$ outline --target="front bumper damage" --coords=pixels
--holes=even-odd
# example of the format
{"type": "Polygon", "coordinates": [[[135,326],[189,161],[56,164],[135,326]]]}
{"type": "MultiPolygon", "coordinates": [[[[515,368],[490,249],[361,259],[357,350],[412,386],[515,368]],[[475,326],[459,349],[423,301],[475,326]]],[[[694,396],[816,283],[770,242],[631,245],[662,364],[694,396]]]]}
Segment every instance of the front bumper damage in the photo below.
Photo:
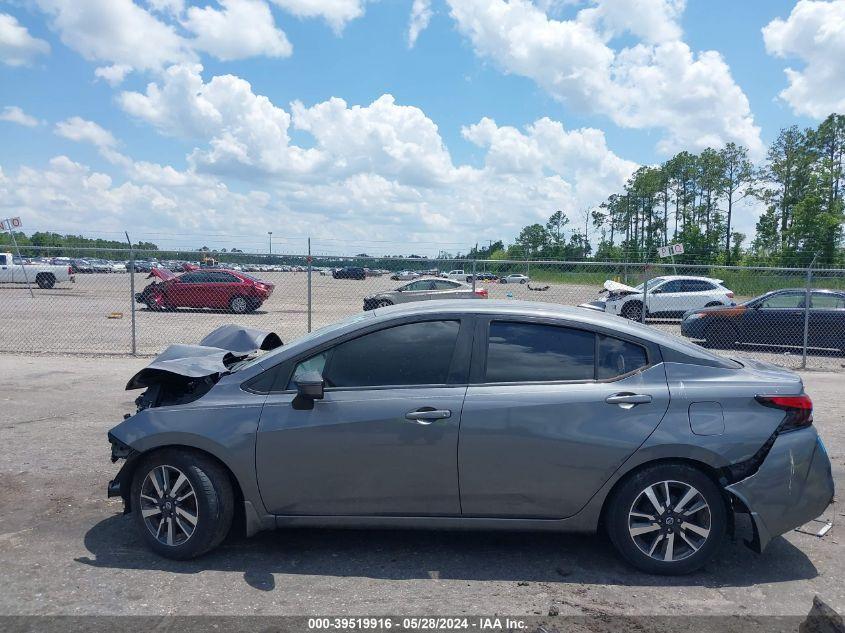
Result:
{"type": "Polygon", "coordinates": [[[833,500],[835,490],[831,469],[831,464],[825,448],[814,428],[810,427],[778,435],[768,454],[756,473],[726,487],[727,491],[740,501],[749,512],[754,526],[754,540],[747,544],[756,551],[761,553],[772,539],[812,520],[821,515],[833,500]]]}

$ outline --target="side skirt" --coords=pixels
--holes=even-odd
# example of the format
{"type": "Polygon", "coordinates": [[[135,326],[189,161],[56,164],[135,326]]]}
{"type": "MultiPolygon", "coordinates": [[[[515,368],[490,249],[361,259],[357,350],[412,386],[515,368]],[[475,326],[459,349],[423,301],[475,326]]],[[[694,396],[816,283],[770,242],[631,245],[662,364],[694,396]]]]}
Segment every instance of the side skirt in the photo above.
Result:
{"type": "Polygon", "coordinates": [[[367,528],[428,529],[461,530],[494,530],[581,532],[590,533],[596,530],[587,528],[572,519],[526,519],[496,518],[443,517],[387,516],[304,516],[276,515],[276,528],[295,527],[367,528]]]}

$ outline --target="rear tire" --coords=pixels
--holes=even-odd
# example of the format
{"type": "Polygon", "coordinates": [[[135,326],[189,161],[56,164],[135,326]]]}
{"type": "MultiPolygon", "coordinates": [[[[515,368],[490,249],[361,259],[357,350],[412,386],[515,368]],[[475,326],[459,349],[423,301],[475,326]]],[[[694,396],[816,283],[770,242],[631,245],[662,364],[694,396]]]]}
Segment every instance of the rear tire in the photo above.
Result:
{"type": "Polygon", "coordinates": [[[229,304],[230,309],[233,313],[238,314],[243,314],[249,311],[249,304],[248,300],[244,296],[236,295],[230,299],[229,304]]]}
{"type": "Polygon", "coordinates": [[[228,473],[214,460],[197,452],[175,449],[164,449],[148,456],[135,470],[131,488],[131,502],[135,523],[142,537],[153,551],[165,557],[180,560],[195,558],[218,546],[230,531],[234,509],[234,495],[228,473]]]}
{"type": "Polygon", "coordinates": [[[38,273],[35,280],[39,288],[44,289],[49,289],[53,288],[56,282],[55,276],[51,273],[38,273]]]}
{"type": "Polygon", "coordinates": [[[607,527],[610,538],[620,555],[628,562],[642,571],[653,574],[676,575],[691,573],[706,564],[719,550],[726,531],[728,519],[726,503],[717,485],[705,474],[694,466],[679,464],[660,464],[644,468],[622,482],[608,503],[607,527]],[[667,504],[667,485],[669,500],[667,504]]]}
{"type": "Polygon", "coordinates": [[[641,301],[628,301],[623,307],[621,313],[623,317],[633,321],[642,321],[642,315],[643,305],[641,301]]]}

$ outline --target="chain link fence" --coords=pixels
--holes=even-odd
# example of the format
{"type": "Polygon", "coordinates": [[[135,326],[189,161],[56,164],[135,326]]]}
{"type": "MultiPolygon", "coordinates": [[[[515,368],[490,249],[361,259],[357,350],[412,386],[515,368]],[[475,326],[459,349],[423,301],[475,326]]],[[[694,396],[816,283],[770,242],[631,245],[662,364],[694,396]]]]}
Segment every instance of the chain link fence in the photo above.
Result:
{"type": "Polygon", "coordinates": [[[300,254],[263,254],[49,248],[26,248],[26,264],[9,260],[0,269],[0,348],[1,352],[156,354],[172,343],[195,343],[214,328],[230,322],[277,332],[286,341],[360,311],[384,305],[442,297],[537,301],[574,306],[583,305],[638,320],[706,346],[719,353],[748,356],[793,368],[841,369],[845,363],[845,269],[730,267],[665,263],[655,264],[590,262],[524,261],[309,256],[300,254]],[[696,316],[682,320],[683,314],[705,308],[696,316]]]}

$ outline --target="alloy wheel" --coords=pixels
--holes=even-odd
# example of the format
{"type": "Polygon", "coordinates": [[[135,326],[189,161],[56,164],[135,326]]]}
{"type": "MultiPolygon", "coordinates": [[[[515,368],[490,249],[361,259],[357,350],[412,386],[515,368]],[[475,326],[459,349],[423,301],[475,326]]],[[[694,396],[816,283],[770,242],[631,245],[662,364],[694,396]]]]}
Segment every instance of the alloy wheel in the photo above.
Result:
{"type": "Polygon", "coordinates": [[[674,562],[685,559],[699,551],[709,538],[712,519],[710,507],[702,494],[695,488],[683,482],[669,480],[651,484],[637,496],[628,513],[628,530],[632,540],[643,553],[657,561],[674,562]]]}
{"type": "Polygon", "coordinates": [[[140,512],[146,526],[152,535],[163,545],[174,546],[182,545],[191,538],[196,529],[198,521],[198,507],[197,496],[191,483],[182,471],[170,465],[160,465],[151,470],[144,479],[140,492],[140,512]]]}
{"type": "Polygon", "coordinates": [[[246,312],[247,308],[247,302],[245,298],[241,297],[234,297],[231,302],[231,307],[233,311],[237,313],[241,313],[246,312]]]}

